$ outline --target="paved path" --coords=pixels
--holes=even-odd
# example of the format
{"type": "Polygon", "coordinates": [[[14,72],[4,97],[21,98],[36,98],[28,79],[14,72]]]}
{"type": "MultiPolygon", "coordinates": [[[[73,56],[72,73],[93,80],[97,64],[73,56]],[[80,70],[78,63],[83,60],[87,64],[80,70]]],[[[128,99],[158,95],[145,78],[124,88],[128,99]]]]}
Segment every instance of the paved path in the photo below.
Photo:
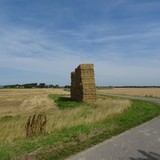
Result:
{"type": "Polygon", "coordinates": [[[128,98],[141,100],[148,101],[160,104],[160,99],[156,98],[149,98],[141,97],[131,96],[123,95],[109,94],[102,94],[105,95],[113,96],[117,97],[128,98]]]}
{"type": "MultiPolygon", "coordinates": [[[[130,130],[123,133],[109,140],[107,140],[89,149],[69,158],[69,159],[66,160],[160,160],[160,116],[150,121],[130,130]]],[[[151,101],[160,104],[160,99],[157,99],[147,98],[148,101],[151,101]]],[[[121,97],[128,98],[133,98],[146,100],[146,98],[140,98],[127,96],[123,96],[121,97]]]]}

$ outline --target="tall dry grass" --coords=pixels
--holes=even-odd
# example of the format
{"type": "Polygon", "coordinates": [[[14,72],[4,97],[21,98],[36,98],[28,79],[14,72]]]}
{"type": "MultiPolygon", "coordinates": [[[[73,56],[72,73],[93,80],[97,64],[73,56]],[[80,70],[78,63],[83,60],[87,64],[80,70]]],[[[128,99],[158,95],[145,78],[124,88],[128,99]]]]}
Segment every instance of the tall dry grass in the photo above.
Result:
{"type": "Polygon", "coordinates": [[[69,127],[78,125],[83,124],[87,124],[102,120],[108,117],[109,116],[123,112],[123,111],[131,106],[131,104],[129,100],[123,100],[103,99],[99,99],[94,103],[89,105],[83,106],[81,106],[77,108],[69,110],[56,110],[58,111],[54,112],[54,115],[50,115],[49,120],[48,128],[51,128],[51,130],[57,129],[61,129],[65,127],[69,127]]]}
{"type": "MultiPolygon", "coordinates": [[[[118,100],[108,99],[100,99],[100,98],[95,102],[96,103],[83,105],[76,108],[68,109],[64,110],[60,110],[53,102],[47,95],[46,98],[50,103],[50,107],[46,109],[45,105],[44,108],[37,105],[37,109],[35,109],[36,105],[32,108],[32,104],[31,103],[27,103],[26,108],[24,113],[21,109],[19,109],[19,108],[24,106],[21,105],[23,102],[18,105],[18,104],[13,107],[8,105],[9,109],[7,111],[0,114],[0,142],[10,142],[14,140],[15,139],[24,138],[25,136],[25,125],[29,116],[35,114],[35,112],[44,112],[47,116],[47,120],[46,131],[49,133],[53,132],[56,130],[60,130],[64,128],[68,128],[74,126],[82,124],[88,124],[97,122],[106,118],[109,116],[117,114],[123,112],[123,111],[131,106],[131,102],[128,100],[122,100],[116,99],[118,100]],[[38,107],[40,107],[40,111],[39,109],[38,107]],[[16,108],[18,108],[18,109],[17,111],[16,108]],[[6,114],[9,113],[8,115],[6,114]]],[[[40,94],[38,98],[39,100],[43,99],[44,93],[46,93],[46,95],[50,94],[51,92],[46,91],[42,90],[43,94],[40,94]]],[[[8,97],[13,100],[17,93],[18,95],[20,94],[16,92],[8,97]]],[[[28,95],[31,99],[30,94],[28,94],[28,95]]],[[[32,95],[32,96],[34,100],[34,96],[32,95]]],[[[29,91],[25,92],[29,93],[29,91]]],[[[52,93],[53,95],[53,90],[52,93]]]]}
{"type": "Polygon", "coordinates": [[[67,95],[70,93],[61,89],[0,89],[0,141],[6,142],[11,141],[14,139],[25,137],[25,125],[27,120],[30,115],[33,115],[42,112],[48,112],[56,110],[57,108],[54,104],[53,100],[52,100],[47,96],[50,94],[62,94],[67,95]]]}
{"type": "Polygon", "coordinates": [[[156,97],[160,98],[160,88],[115,88],[111,89],[98,89],[97,93],[98,92],[100,94],[115,94],[126,95],[135,96],[150,97],[156,97]]]}

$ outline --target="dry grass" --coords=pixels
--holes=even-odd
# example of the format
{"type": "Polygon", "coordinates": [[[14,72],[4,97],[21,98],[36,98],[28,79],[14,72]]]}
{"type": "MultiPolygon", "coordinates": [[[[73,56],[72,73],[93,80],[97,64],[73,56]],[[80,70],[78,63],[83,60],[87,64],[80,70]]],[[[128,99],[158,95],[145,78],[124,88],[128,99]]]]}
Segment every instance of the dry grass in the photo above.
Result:
{"type": "Polygon", "coordinates": [[[114,88],[112,89],[98,89],[98,93],[101,94],[115,94],[128,95],[135,96],[150,97],[156,97],[160,98],[160,88],[114,88]]]}
{"type": "Polygon", "coordinates": [[[54,111],[53,115],[50,115],[49,118],[48,130],[61,129],[65,127],[69,127],[78,125],[82,124],[86,124],[91,123],[102,120],[106,118],[111,115],[120,113],[126,109],[131,106],[131,104],[129,100],[115,100],[109,99],[101,100],[103,99],[99,99],[93,104],[84,106],[80,106],[80,107],[68,110],[58,110],[54,111]]]}
{"type": "Polygon", "coordinates": [[[62,110],[59,109],[48,96],[48,94],[64,94],[68,95],[69,93],[62,90],[52,89],[53,90],[47,89],[35,89],[31,90],[0,90],[0,124],[1,128],[0,133],[0,142],[10,142],[15,139],[24,138],[25,136],[25,125],[29,116],[39,112],[45,112],[47,116],[47,123],[46,130],[48,133],[65,128],[82,124],[87,124],[102,120],[109,116],[114,115],[120,113],[126,109],[131,106],[131,102],[128,100],[122,100],[116,99],[118,100],[108,99],[99,99],[93,104],[87,105],[83,105],[79,107],[70,109],[62,110]]]}
{"type": "Polygon", "coordinates": [[[53,102],[52,100],[48,98],[48,95],[51,94],[64,94],[68,95],[70,93],[61,89],[0,89],[0,116],[7,116],[9,115],[13,116],[18,114],[21,115],[26,115],[44,111],[44,112],[48,111],[54,107],[53,102]]]}

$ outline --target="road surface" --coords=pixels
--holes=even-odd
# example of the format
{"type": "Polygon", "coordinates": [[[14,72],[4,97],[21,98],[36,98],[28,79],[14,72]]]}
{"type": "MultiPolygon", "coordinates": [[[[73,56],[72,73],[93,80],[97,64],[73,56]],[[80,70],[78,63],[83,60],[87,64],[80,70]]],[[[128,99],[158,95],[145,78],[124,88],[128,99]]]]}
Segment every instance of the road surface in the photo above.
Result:
{"type": "MultiPolygon", "coordinates": [[[[67,159],[68,160],[160,160],[160,116],[150,121],[130,130],[123,133],[109,140],[107,140],[89,149],[67,159]]],[[[160,105],[160,99],[152,98],[143,98],[127,96],[122,96],[120,97],[127,98],[131,98],[150,101],[155,103],[159,103],[160,105]]],[[[117,96],[119,95],[114,95],[117,96]]]]}

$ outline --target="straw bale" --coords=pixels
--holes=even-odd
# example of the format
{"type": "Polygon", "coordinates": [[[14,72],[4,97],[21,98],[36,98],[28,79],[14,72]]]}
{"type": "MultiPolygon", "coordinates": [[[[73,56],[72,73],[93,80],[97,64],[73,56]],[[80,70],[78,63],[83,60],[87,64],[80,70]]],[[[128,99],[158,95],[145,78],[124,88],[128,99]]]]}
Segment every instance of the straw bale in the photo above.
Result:
{"type": "Polygon", "coordinates": [[[75,100],[79,100],[86,101],[95,100],[96,98],[96,88],[94,76],[94,65],[92,64],[81,64],[76,68],[74,72],[71,72],[71,98],[75,100]]]}

